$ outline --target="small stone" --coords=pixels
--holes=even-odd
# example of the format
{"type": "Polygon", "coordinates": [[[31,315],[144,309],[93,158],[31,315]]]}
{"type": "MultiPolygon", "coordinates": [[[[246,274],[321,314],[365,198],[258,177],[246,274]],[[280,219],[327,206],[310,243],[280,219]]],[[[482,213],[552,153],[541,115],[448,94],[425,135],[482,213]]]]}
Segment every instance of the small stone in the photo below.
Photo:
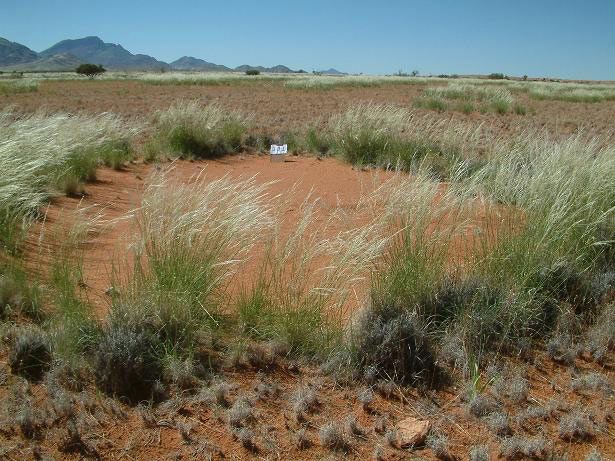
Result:
{"type": "Polygon", "coordinates": [[[399,442],[401,448],[409,448],[423,445],[428,434],[431,429],[431,422],[426,420],[420,420],[412,417],[408,417],[397,424],[397,431],[399,442]]]}

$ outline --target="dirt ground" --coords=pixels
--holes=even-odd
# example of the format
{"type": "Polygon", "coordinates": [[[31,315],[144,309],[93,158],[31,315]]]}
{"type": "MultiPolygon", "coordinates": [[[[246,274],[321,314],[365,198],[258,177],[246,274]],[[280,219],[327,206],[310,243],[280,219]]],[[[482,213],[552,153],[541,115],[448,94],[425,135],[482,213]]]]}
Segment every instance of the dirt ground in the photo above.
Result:
{"type": "MultiPolygon", "coordinates": [[[[9,95],[0,98],[0,106],[15,105],[18,110],[29,112],[44,108],[51,111],[82,111],[91,112],[112,111],[129,117],[144,118],[156,110],[166,108],[179,99],[199,100],[205,103],[217,102],[226,107],[254,115],[254,132],[265,132],[274,136],[290,131],[300,132],[357,102],[385,103],[412,108],[413,101],[419,96],[427,85],[385,85],[381,87],[355,88],[336,88],[325,90],[303,90],[286,88],[278,83],[251,84],[224,86],[154,85],[131,81],[43,81],[40,86],[38,92],[9,95]]],[[[558,101],[542,101],[531,99],[525,94],[515,93],[514,98],[528,109],[527,115],[518,115],[511,113],[504,115],[473,113],[468,115],[450,111],[444,112],[439,116],[483,125],[491,135],[504,135],[517,132],[528,127],[543,128],[555,136],[569,134],[581,128],[588,133],[614,134],[615,106],[614,102],[592,103],[570,103],[558,101]]]]}
{"type": "MultiPolygon", "coordinates": [[[[514,399],[504,392],[490,395],[499,413],[508,414],[509,427],[498,432],[490,418],[472,415],[463,388],[451,384],[438,391],[421,392],[410,388],[384,388],[374,385],[375,397],[369,408],[363,408],[357,394],[372,385],[352,378],[338,381],[323,374],[314,364],[294,361],[280,353],[266,366],[252,363],[244,357],[230,361],[227,351],[213,350],[212,359],[219,378],[231,385],[227,404],[213,404],[200,393],[179,392],[156,408],[132,407],[102,395],[87,378],[66,402],[50,380],[31,385],[8,371],[6,353],[0,354],[0,405],[10,413],[35,415],[42,431],[26,438],[27,425],[0,421],[0,459],[114,459],[139,460],[186,459],[341,459],[468,459],[471,447],[485,444],[491,459],[504,458],[503,441],[513,435],[528,442],[543,437],[548,446],[534,455],[536,459],[583,460],[595,446],[606,459],[615,459],[615,358],[612,353],[601,366],[581,354],[570,367],[552,361],[544,350],[536,350],[530,359],[503,358],[501,374],[508,380],[523,378],[527,383],[527,395],[514,399]],[[448,454],[422,446],[406,450],[387,442],[396,423],[410,416],[431,422],[433,432],[447,437],[448,454]],[[343,422],[354,415],[360,427],[343,450],[328,450],[319,439],[319,429],[329,422],[343,422]],[[241,398],[249,398],[254,410],[249,426],[254,442],[252,446],[242,445],[228,423],[228,407],[241,398]],[[559,436],[559,422],[568,415],[586,415],[597,430],[586,440],[567,440],[559,436]],[[304,386],[314,390],[318,401],[303,420],[293,410],[293,395],[304,386]],[[573,377],[600,372],[611,388],[586,391],[571,388],[573,377]],[[304,429],[307,443],[300,448],[295,440],[304,429]]],[[[385,86],[377,88],[342,88],[323,91],[287,89],[275,84],[227,86],[155,86],[129,81],[42,82],[39,92],[2,97],[0,107],[13,104],[20,111],[50,110],[99,112],[111,111],[140,119],[180,98],[197,99],[254,114],[255,132],[280,133],[304,128],[358,101],[384,102],[410,107],[423,86],[385,86]]],[[[270,183],[271,195],[286,194],[295,186],[295,193],[286,206],[289,223],[298,217],[300,204],[311,190],[318,198],[323,217],[338,206],[352,213],[361,195],[388,177],[386,173],[356,170],[336,160],[304,156],[289,157],[287,162],[273,164],[267,156],[246,153],[213,161],[176,162],[172,175],[186,180],[204,170],[207,177],[252,177],[260,183],[270,183]]],[[[47,237],[64,229],[70,213],[77,208],[96,206],[108,221],[120,217],[138,206],[145,181],[156,166],[135,162],[120,171],[101,169],[95,182],[87,184],[84,198],[61,197],[53,200],[45,213],[46,220],[33,228],[26,251],[31,273],[44,277],[55,240],[47,237]]],[[[507,134],[526,127],[545,128],[554,135],[566,134],[582,127],[592,133],[613,134],[615,103],[585,104],[529,100],[526,95],[515,95],[529,110],[526,116],[447,112],[440,115],[488,126],[496,134],[507,134]]],[[[111,285],[112,260],[131,233],[129,222],[103,229],[88,242],[85,253],[83,287],[102,319],[110,302],[105,290],[111,285]]],[[[518,454],[514,459],[529,459],[529,455],[518,454]]],[[[487,385],[489,376],[480,378],[487,385]]]]}

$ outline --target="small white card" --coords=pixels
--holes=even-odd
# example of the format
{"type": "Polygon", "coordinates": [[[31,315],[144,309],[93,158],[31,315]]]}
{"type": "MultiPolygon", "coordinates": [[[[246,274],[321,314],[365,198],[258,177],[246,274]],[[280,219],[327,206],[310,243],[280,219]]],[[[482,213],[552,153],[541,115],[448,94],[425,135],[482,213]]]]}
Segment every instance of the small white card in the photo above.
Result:
{"type": "Polygon", "coordinates": [[[288,146],[287,144],[281,145],[277,145],[273,144],[275,145],[271,145],[270,152],[271,155],[280,155],[287,154],[288,150],[288,146]]]}

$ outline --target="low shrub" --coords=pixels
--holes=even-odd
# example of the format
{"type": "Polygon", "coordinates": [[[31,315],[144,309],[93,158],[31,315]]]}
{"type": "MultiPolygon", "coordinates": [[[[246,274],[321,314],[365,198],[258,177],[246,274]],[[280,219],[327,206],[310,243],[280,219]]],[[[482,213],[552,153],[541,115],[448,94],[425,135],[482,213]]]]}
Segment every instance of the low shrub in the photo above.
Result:
{"type": "Polygon", "coordinates": [[[41,329],[34,327],[28,327],[16,330],[15,335],[16,336],[10,350],[8,361],[13,373],[21,375],[33,381],[39,381],[50,366],[52,358],[52,352],[50,340],[46,333],[41,329]]]}
{"type": "Polygon", "coordinates": [[[127,398],[133,404],[152,398],[152,394],[155,382],[160,379],[162,372],[160,357],[161,343],[154,333],[144,328],[139,328],[129,325],[112,325],[104,331],[97,348],[94,367],[98,385],[106,392],[111,395],[127,398]]]}
{"type": "Polygon", "coordinates": [[[402,383],[428,382],[435,385],[434,380],[439,371],[432,345],[427,335],[425,326],[418,315],[393,306],[368,307],[355,332],[356,338],[356,361],[361,369],[374,368],[382,378],[390,378],[402,383]]]}

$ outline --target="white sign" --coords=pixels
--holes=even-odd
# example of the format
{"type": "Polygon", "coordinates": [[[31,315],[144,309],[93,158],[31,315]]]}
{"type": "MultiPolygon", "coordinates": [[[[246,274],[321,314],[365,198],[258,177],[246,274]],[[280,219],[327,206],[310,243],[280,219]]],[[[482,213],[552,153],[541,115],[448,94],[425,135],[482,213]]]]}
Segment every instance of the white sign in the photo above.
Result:
{"type": "Polygon", "coordinates": [[[281,145],[277,145],[273,144],[275,145],[271,145],[270,152],[271,155],[280,155],[287,154],[288,150],[288,148],[287,144],[281,145]]]}

